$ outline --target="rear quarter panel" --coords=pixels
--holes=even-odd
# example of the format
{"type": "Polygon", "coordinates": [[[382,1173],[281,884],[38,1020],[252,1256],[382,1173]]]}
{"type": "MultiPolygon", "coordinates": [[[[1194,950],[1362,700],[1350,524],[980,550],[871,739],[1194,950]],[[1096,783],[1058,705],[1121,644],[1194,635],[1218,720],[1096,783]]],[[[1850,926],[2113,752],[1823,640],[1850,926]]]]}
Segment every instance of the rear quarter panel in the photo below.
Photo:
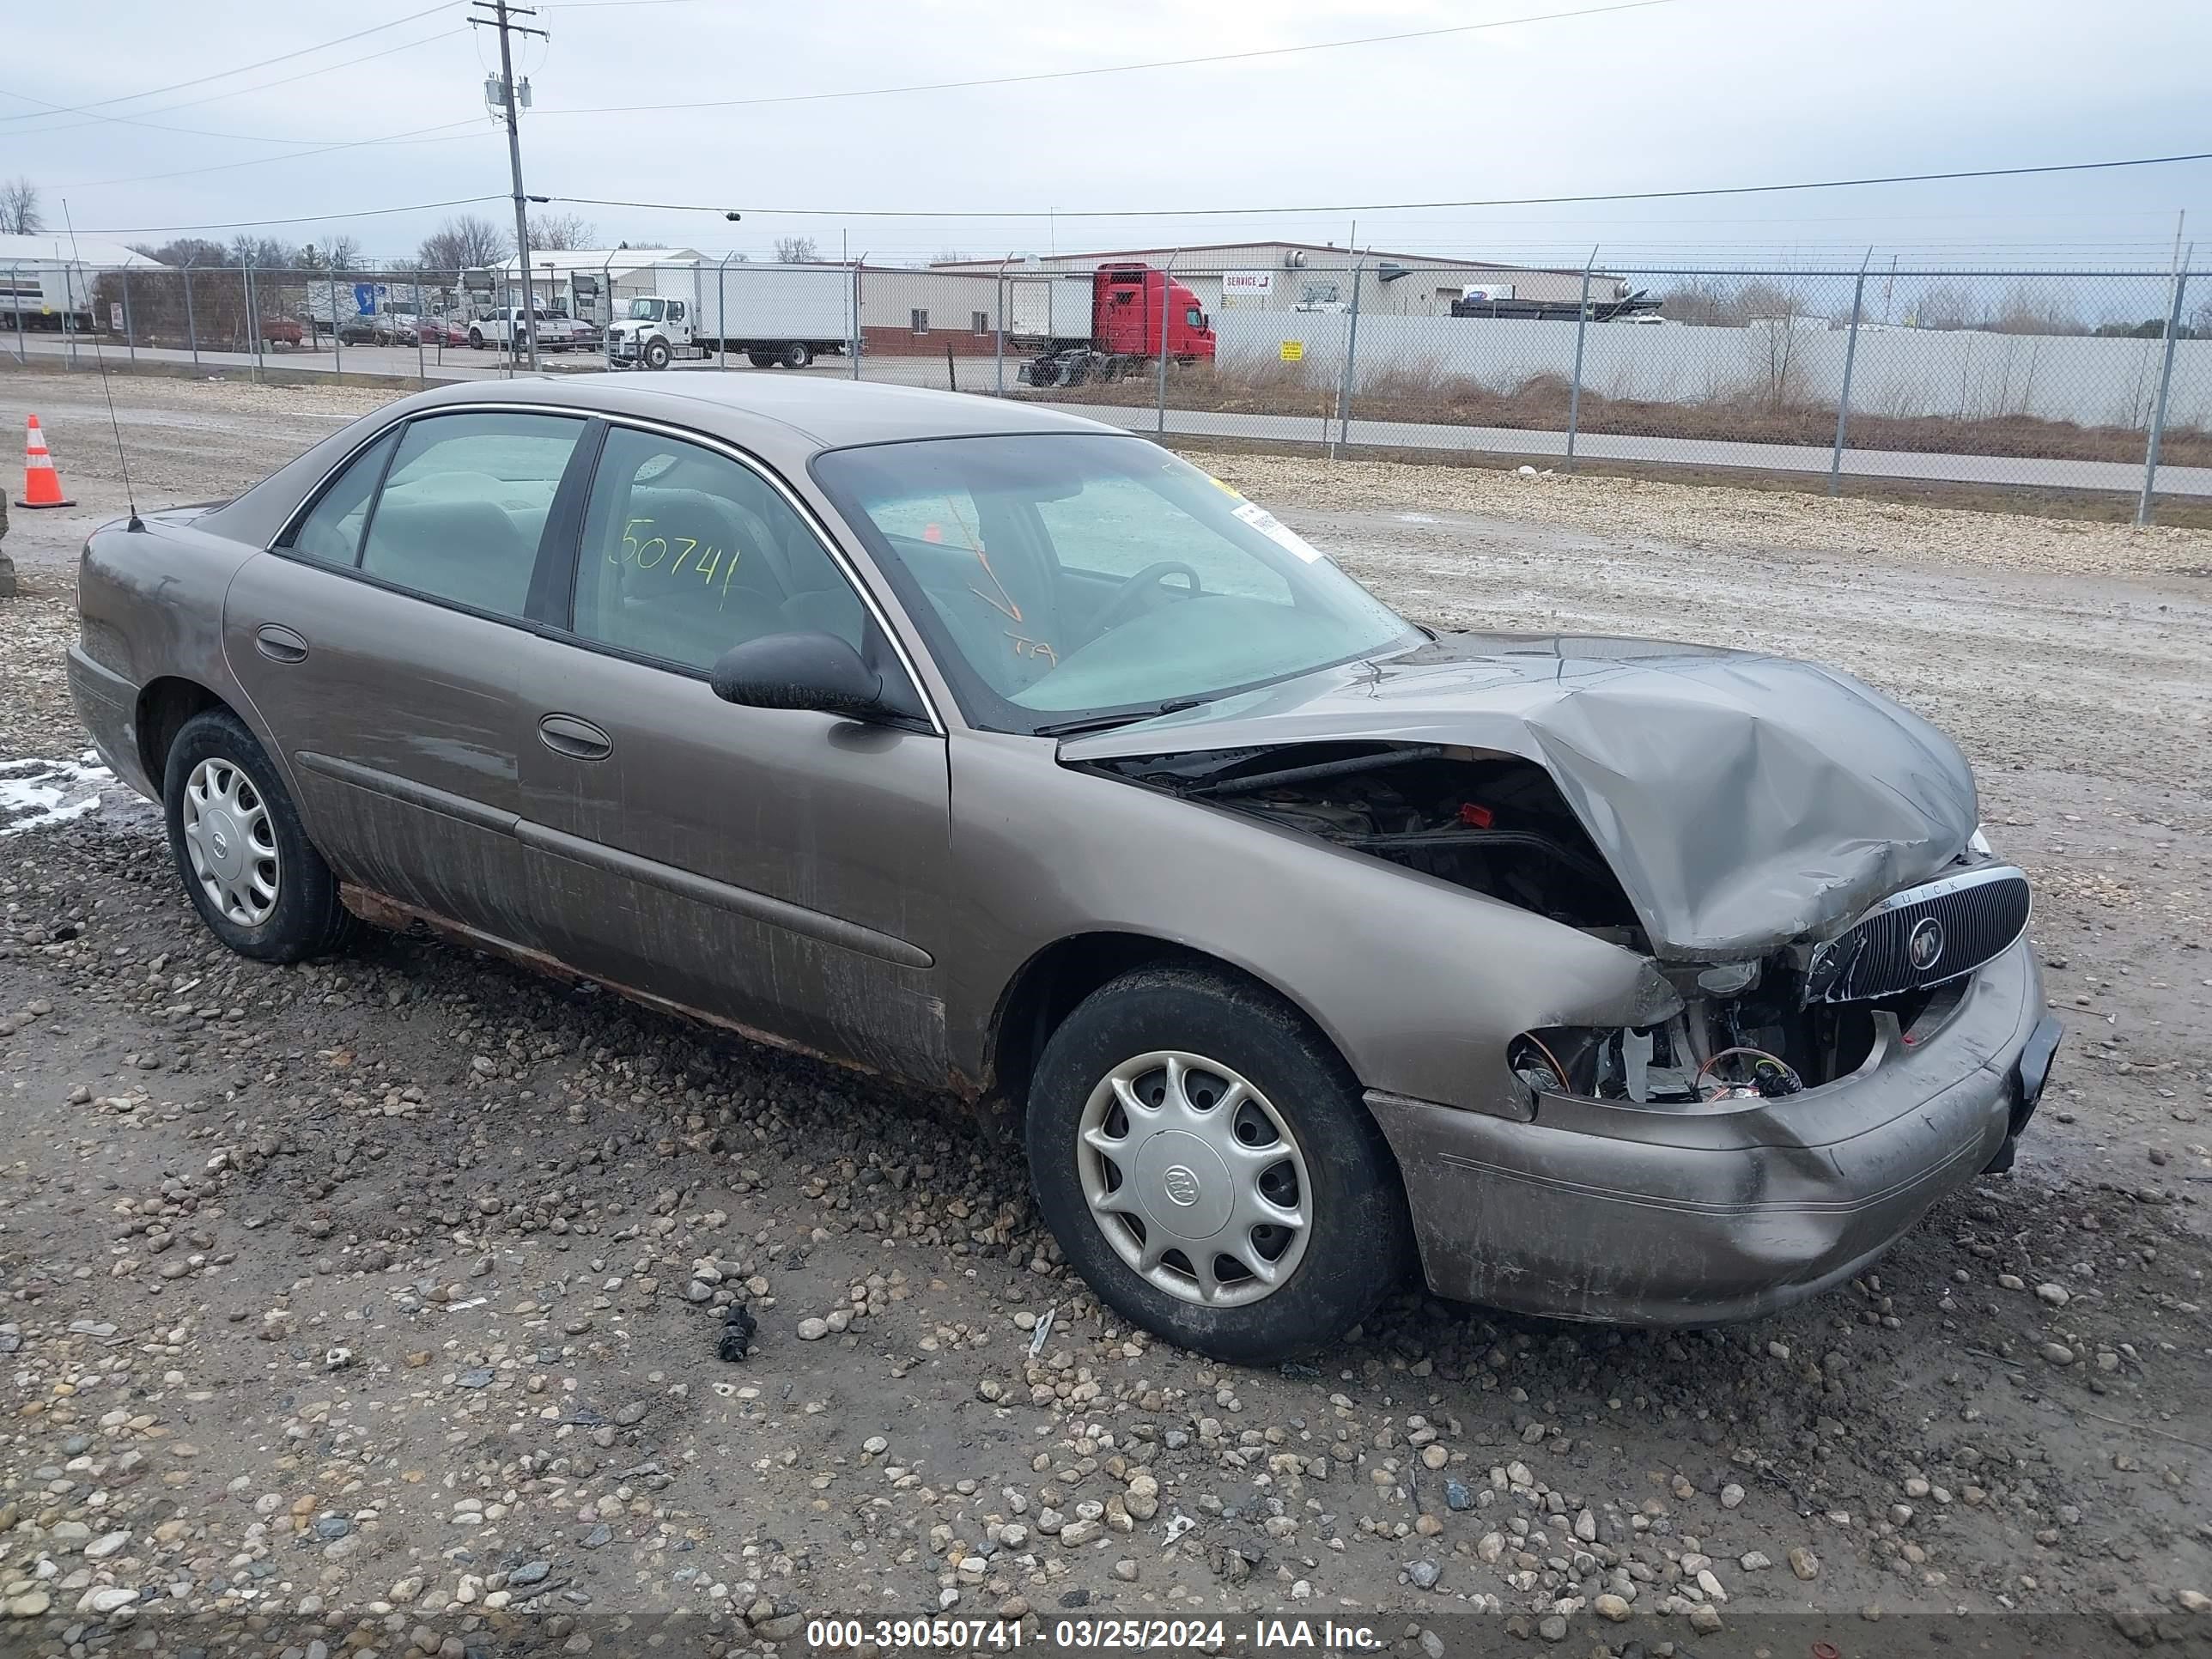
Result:
{"type": "Polygon", "coordinates": [[[140,695],[155,681],[173,676],[202,687],[234,708],[273,752],[265,731],[228,667],[221,636],[225,594],[238,568],[258,551],[201,529],[196,520],[180,514],[150,515],[143,531],[131,532],[116,523],[94,532],[81,556],[78,585],[80,629],[70,674],[81,715],[110,762],[131,787],[158,799],[161,780],[142,760],[140,695]]]}

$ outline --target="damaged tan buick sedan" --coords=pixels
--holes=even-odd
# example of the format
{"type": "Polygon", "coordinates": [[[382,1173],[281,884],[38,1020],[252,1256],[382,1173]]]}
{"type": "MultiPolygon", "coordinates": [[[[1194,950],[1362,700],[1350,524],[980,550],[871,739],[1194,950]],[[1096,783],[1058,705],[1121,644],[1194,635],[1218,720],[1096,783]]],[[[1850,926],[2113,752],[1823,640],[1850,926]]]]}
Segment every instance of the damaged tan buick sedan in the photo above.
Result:
{"type": "Polygon", "coordinates": [[[1122,1316],[1198,1351],[1256,1361],[1322,1345],[1359,1320],[1416,1264],[1437,1292],[1550,1316],[1646,1324],[1705,1324],[1772,1310],[1860,1271],[1949,1191],[2011,1161],[2057,1044],[2027,939],[2028,884],[1983,842],[1971,774],[1953,744],[1905,710],[1834,672],[1736,651],[1618,639],[1433,633],[1399,617],[1261,507],[1144,440],[1017,404],[801,378],[702,374],[652,381],[447,386],[351,423],[234,501],[102,528],[84,550],[71,684],[107,764],[164,806],[179,878],[210,929],[247,956],[283,962],[341,947],[356,921],[414,922],[751,1036],[966,1097],[1021,1127],[1038,1205],[1071,1262],[1122,1316]]]}

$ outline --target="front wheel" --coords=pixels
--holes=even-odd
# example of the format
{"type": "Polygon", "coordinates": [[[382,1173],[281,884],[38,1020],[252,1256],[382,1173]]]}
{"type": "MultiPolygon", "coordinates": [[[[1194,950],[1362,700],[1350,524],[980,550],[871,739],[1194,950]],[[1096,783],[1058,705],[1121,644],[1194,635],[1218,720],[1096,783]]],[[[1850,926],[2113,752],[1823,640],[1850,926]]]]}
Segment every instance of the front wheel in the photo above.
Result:
{"type": "Polygon", "coordinates": [[[204,711],[184,724],[170,750],[164,773],[164,804],[172,854],[188,896],[210,929],[230,949],[258,960],[287,963],[336,950],[351,936],[355,924],[338,900],[337,878],[308,839],[276,770],[252,732],[228,709],[204,711]]]}
{"type": "Polygon", "coordinates": [[[665,340],[655,338],[647,343],[642,355],[642,361],[647,368],[654,370],[662,370],[668,368],[672,359],[672,349],[665,340]]]}
{"type": "Polygon", "coordinates": [[[1390,1153],[1340,1056],[1294,1012],[1265,991],[1201,969],[1140,970],[1109,984],[1085,1000],[1051,1036],[1034,1079],[1025,1124],[1029,1161],[1040,1209],[1068,1259],[1102,1299],[1129,1320],[1188,1348],[1235,1363],[1267,1363],[1325,1345],[1362,1320],[1401,1279],[1412,1251],[1404,1198],[1390,1153]]]}
{"type": "Polygon", "coordinates": [[[480,350],[484,349],[486,343],[484,337],[480,330],[471,329],[468,333],[467,343],[471,349],[480,350]]]}

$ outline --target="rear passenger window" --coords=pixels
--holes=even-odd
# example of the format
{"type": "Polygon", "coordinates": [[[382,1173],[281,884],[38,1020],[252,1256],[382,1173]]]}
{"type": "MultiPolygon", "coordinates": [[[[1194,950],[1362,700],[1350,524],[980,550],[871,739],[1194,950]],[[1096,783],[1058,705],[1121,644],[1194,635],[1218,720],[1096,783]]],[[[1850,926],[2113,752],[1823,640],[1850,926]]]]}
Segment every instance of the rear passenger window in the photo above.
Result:
{"type": "Polygon", "coordinates": [[[356,564],[368,502],[396,441],[396,434],[388,432],[357,457],[329,487],[293,536],[289,546],[296,554],[316,562],[349,568],[356,564]]]}
{"type": "Polygon", "coordinates": [[[496,616],[519,618],[524,614],[534,562],[558,484],[585,425],[580,418],[524,414],[468,413],[420,418],[405,426],[382,490],[370,514],[360,566],[362,573],[423,595],[496,616]]]}
{"type": "Polygon", "coordinates": [[[589,500],[576,584],[574,632],[617,650],[703,671],[736,644],[778,632],[826,631],[864,649],[865,608],[842,572],[799,514],[759,474],[726,456],[689,443],[617,427],[608,432],[589,500]]]}

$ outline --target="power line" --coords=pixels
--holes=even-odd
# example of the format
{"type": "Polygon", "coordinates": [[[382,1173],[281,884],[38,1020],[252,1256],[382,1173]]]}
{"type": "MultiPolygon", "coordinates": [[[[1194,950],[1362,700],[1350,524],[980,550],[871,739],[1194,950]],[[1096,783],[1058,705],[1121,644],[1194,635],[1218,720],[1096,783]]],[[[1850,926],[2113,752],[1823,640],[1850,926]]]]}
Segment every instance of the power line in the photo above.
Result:
{"type": "MultiPolygon", "coordinates": [[[[828,218],[975,220],[1224,218],[1245,216],[1322,215],[1659,200],[1737,196],[1898,184],[2064,173],[2212,161],[2212,151],[2139,158],[1771,184],[1638,191],[1423,202],[1336,204],[1291,206],[1094,210],[884,210],[744,207],[744,211],[758,215],[828,218]]],[[[729,204],[677,204],[561,196],[550,198],[571,204],[666,211],[726,213],[729,204]]]]}
{"type": "MultiPolygon", "coordinates": [[[[240,75],[357,40],[447,9],[444,3],[349,34],[246,64],[133,94],[101,100],[76,108],[87,111],[126,102],[240,75]]],[[[3,121],[32,118],[31,114],[0,117],[3,121]]]]}
{"type": "MultiPolygon", "coordinates": [[[[541,109],[540,116],[645,112],[760,106],[1040,82],[1280,57],[1358,46],[1456,35],[1533,23],[1589,17],[1680,3],[1682,0],[1619,0],[1614,3],[1456,26],[1180,58],[937,82],[739,99],[625,106],[541,109]]],[[[595,0],[599,4],[617,4],[620,0],[595,0]]],[[[649,0],[627,0],[627,3],[647,3],[649,0]]]]}
{"type": "Polygon", "coordinates": [[[346,149],[406,143],[429,143],[459,141],[473,135],[450,131],[452,128],[479,126],[478,118],[473,118],[378,137],[325,144],[317,148],[226,163],[123,178],[81,182],[56,188],[79,190],[198,175],[294,161],[346,149]],[[417,135],[447,133],[445,137],[428,137],[417,135]]]}
{"type": "Polygon", "coordinates": [[[44,105],[48,113],[83,113],[92,118],[50,127],[14,129],[10,136],[69,131],[104,123],[115,123],[184,134],[253,142],[307,144],[327,142],[320,139],[277,138],[168,125],[146,120],[141,118],[197,106],[355,67],[381,58],[412,50],[463,32],[456,27],[370,53],[347,58],[334,64],[229,91],[143,110],[131,117],[99,114],[93,106],[64,106],[1,88],[0,94],[44,105]]]}
{"type": "Polygon", "coordinates": [[[131,226],[87,231],[87,234],[106,236],[177,234],[214,230],[261,228],[312,223],[319,224],[472,205],[506,198],[496,193],[462,198],[370,210],[360,210],[258,221],[222,222],[190,225],[131,226]]]}

